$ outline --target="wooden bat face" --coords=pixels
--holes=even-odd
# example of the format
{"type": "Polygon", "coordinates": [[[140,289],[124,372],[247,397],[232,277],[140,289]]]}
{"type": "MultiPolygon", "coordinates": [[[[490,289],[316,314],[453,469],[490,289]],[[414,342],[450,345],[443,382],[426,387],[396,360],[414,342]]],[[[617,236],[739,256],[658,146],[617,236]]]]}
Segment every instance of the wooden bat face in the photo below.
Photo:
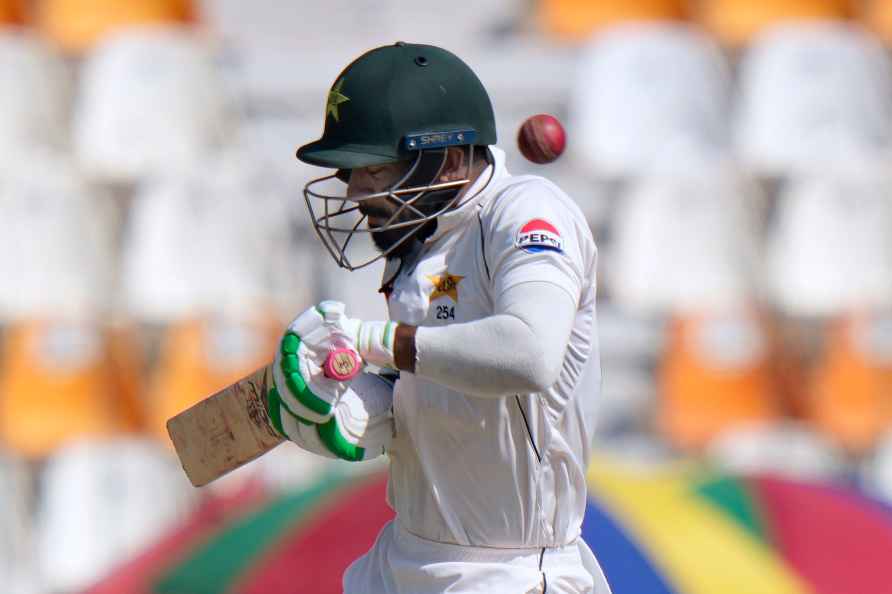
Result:
{"type": "Polygon", "coordinates": [[[203,486],[253,460],[279,445],[284,440],[273,427],[267,413],[267,396],[273,385],[272,364],[262,368],[168,420],[167,429],[183,468],[191,483],[197,487],[203,486]]]}

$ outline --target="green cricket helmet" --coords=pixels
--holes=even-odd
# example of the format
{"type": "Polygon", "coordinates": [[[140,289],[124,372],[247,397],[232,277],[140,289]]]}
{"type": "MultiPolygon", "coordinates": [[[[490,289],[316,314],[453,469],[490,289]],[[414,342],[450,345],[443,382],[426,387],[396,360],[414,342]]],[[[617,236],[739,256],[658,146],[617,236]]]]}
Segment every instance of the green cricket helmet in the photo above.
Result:
{"type": "Polygon", "coordinates": [[[421,230],[443,213],[459,206],[459,189],[470,181],[474,147],[496,144],[496,133],[493,109],[487,92],[474,72],[454,54],[438,47],[399,42],[366,52],[353,62],[338,76],[329,92],[325,108],[325,127],[321,138],[299,148],[297,158],[307,163],[337,170],[332,175],[312,180],[304,188],[305,200],[319,238],[340,266],[353,270],[395,253],[407,242],[418,239],[421,230]],[[350,169],[406,161],[407,172],[386,191],[359,196],[333,195],[320,190],[332,179],[348,180],[350,169]],[[401,231],[391,246],[376,257],[363,262],[353,262],[346,253],[354,233],[392,233],[401,231]],[[466,179],[434,184],[446,163],[446,149],[453,146],[469,146],[470,156],[466,179]],[[398,208],[385,224],[369,229],[358,205],[364,200],[388,197],[398,208]]]}

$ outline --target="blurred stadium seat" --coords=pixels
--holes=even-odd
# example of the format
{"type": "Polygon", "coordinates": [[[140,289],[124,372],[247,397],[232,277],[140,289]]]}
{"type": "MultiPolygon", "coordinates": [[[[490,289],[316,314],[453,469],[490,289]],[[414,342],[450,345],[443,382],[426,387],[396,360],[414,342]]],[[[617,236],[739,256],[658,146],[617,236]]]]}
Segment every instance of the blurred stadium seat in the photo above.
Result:
{"type": "Polygon", "coordinates": [[[0,376],[0,440],[10,449],[20,455],[35,458],[45,457],[65,443],[82,437],[111,435],[128,429],[128,419],[117,391],[116,370],[109,363],[108,343],[102,330],[86,323],[52,323],[48,321],[19,322],[6,328],[3,338],[3,364],[0,376]]]}
{"type": "Polygon", "coordinates": [[[0,449],[0,529],[0,582],[4,587],[4,592],[20,592],[16,585],[36,576],[24,574],[35,569],[29,562],[31,555],[30,511],[32,504],[29,472],[22,460],[12,455],[7,451],[0,449]]]}
{"type": "Polygon", "coordinates": [[[864,454],[877,444],[878,439],[892,428],[892,318],[885,311],[847,315],[839,318],[829,325],[823,353],[815,369],[811,384],[809,416],[812,422],[829,437],[855,454],[864,454]]]}
{"type": "Polygon", "coordinates": [[[892,44],[892,3],[887,0],[865,0],[855,5],[859,7],[858,16],[861,22],[875,34],[882,39],[885,44],[892,44]]]}
{"type": "Polygon", "coordinates": [[[888,504],[892,504],[892,430],[884,434],[872,454],[861,467],[861,477],[864,487],[874,495],[881,498],[888,504]]]}
{"type": "Polygon", "coordinates": [[[724,311],[706,312],[675,317],[670,330],[667,347],[658,372],[658,425],[670,442],[683,450],[699,450],[724,431],[733,427],[774,420],[780,417],[782,403],[771,363],[773,347],[763,319],[758,315],[744,309],[728,309],[724,311]]]}
{"type": "Polygon", "coordinates": [[[204,159],[216,154],[233,132],[235,124],[227,91],[215,61],[214,49],[208,40],[187,28],[133,28],[108,38],[91,53],[81,72],[80,96],[74,122],[74,143],[78,158],[90,174],[113,181],[129,181],[159,173],[192,171],[200,168],[204,159]]]}
{"type": "Polygon", "coordinates": [[[298,202],[300,187],[276,168],[266,166],[248,154],[237,152],[206,161],[195,171],[183,176],[169,176],[144,186],[134,199],[130,222],[124,242],[122,279],[124,298],[129,315],[142,321],[161,323],[210,312],[275,308],[269,315],[289,320],[299,311],[311,305],[316,296],[318,283],[306,282],[313,276],[320,251],[309,229],[304,228],[305,208],[298,202]]]}
{"type": "Polygon", "coordinates": [[[808,426],[793,422],[782,421],[778,422],[728,428],[709,443],[706,452],[708,458],[724,470],[739,475],[748,474],[779,475],[793,479],[817,481],[837,480],[844,477],[846,460],[845,453],[808,426]]]}
{"type": "Polygon", "coordinates": [[[699,7],[695,12],[695,18],[720,39],[725,44],[732,46],[739,46],[749,44],[756,35],[772,25],[794,21],[816,21],[841,20],[851,16],[852,6],[856,3],[849,0],[706,0],[694,4],[699,7]]]}
{"type": "Polygon", "coordinates": [[[892,67],[884,49],[878,41],[858,27],[841,24],[799,24],[772,28],[758,37],[743,57],[740,66],[740,96],[736,118],[736,141],[741,160],[759,174],[774,175],[815,171],[847,161],[858,161],[888,148],[892,126],[892,67]]]}
{"type": "Polygon", "coordinates": [[[622,365],[614,363],[605,369],[603,382],[599,398],[597,420],[598,434],[611,435],[628,432],[643,431],[648,428],[648,423],[651,419],[656,401],[656,387],[651,373],[641,366],[628,364],[622,365]]]}
{"type": "MultiPolygon", "coordinates": [[[[317,273],[320,284],[319,291],[324,298],[336,298],[346,304],[348,315],[363,319],[383,319],[387,317],[385,296],[378,292],[381,286],[384,263],[383,259],[357,271],[349,271],[339,268],[331,257],[326,253],[320,255],[317,264],[317,273]]],[[[353,257],[359,262],[378,255],[368,234],[361,234],[350,243],[356,247],[353,257]]]]}
{"type": "Polygon", "coordinates": [[[24,0],[0,0],[0,25],[19,25],[23,23],[25,15],[25,4],[24,0]]]}
{"type": "Polygon", "coordinates": [[[159,25],[194,21],[197,16],[194,4],[191,0],[33,0],[34,23],[39,31],[65,50],[76,52],[89,50],[111,33],[134,26],[159,25]]]}
{"type": "Polygon", "coordinates": [[[727,116],[729,109],[730,75],[722,54],[712,40],[693,28],[682,25],[630,25],[614,29],[595,39],[580,56],[570,103],[571,150],[581,166],[603,176],[618,177],[640,174],[661,165],[661,161],[680,159],[688,152],[720,154],[729,146],[727,116]]]}
{"type": "Polygon", "coordinates": [[[686,3],[682,0],[602,0],[595,2],[588,0],[539,0],[539,17],[545,30],[562,39],[575,41],[588,39],[592,34],[599,33],[617,25],[643,21],[679,20],[685,18],[687,11],[686,3]]]}
{"type": "Polygon", "coordinates": [[[38,158],[33,152],[29,160],[18,162],[16,167],[6,170],[0,164],[0,220],[7,222],[0,237],[0,277],[16,281],[0,283],[0,320],[59,318],[91,319],[108,313],[113,301],[115,213],[107,196],[85,182],[69,163],[48,155],[38,158]]]}
{"type": "Polygon", "coordinates": [[[648,316],[634,315],[628,308],[618,305],[615,300],[602,299],[598,303],[598,317],[599,339],[602,359],[608,362],[615,361],[626,364],[655,361],[665,348],[665,319],[658,315],[648,316]]]}
{"type": "Polygon", "coordinates": [[[284,325],[275,319],[210,317],[183,320],[168,327],[162,339],[158,361],[150,381],[147,398],[149,432],[169,444],[166,428],[166,420],[271,361],[284,325]]]}
{"type": "Polygon", "coordinates": [[[775,223],[768,241],[767,275],[770,292],[777,307],[790,314],[804,316],[825,316],[846,312],[854,308],[879,307],[892,303],[892,203],[889,198],[892,187],[892,177],[885,171],[886,165],[880,161],[875,165],[848,172],[825,171],[793,182],[781,193],[775,223]]]}
{"type": "Polygon", "coordinates": [[[65,592],[78,591],[100,578],[116,564],[127,559],[149,544],[188,512],[190,502],[197,492],[188,483],[175,461],[163,448],[151,441],[118,439],[80,442],[62,449],[48,461],[42,476],[43,488],[38,507],[37,533],[38,555],[48,591],[65,592]]]}
{"type": "Polygon", "coordinates": [[[61,149],[67,146],[70,103],[70,74],[63,60],[36,37],[19,30],[5,30],[0,27],[0,87],[7,91],[0,93],[0,156],[4,162],[0,170],[19,163],[31,157],[34,150],[61,149]]]}
{"type": "Polygon", "coordinates": [[[663,312],[667,310],[693,310],[748,302],[755,293],[758,247],[755,187],[726,167],[716,166],[713,171],[705,169],[700,173],[661,174],[642,178],[619,201],[614,220],[614,242],[604,264],[612,295],[619,305],[646,312],[663,312]]]}

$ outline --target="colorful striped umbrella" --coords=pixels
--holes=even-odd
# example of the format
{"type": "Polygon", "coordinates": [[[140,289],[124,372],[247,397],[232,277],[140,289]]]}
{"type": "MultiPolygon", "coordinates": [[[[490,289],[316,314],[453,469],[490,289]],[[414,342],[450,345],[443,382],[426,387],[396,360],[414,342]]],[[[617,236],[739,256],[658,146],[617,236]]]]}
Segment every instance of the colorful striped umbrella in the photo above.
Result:
{"type": "Polygon", "coordinates": [[[768,477],[733,478],[695,467],[643,473],[598,461],[589,469],[590,499],[582,535],[594,550],[616,592],[645,592],[653,594],[889,594],[892,590],[892,510],[853,491],[826,485],[800,483],[768,477]]]}
{"type": "Polygon", "coordinates": [[[371,547],[380,529],[394,515],[385,502],[386,477],[377,475],[367,479],[347,480],[339,476],[330,476],[308,489],[283,495],[260,509],[238,520],[173,567],[154,584],[154,594],[267,594],[309,592],[316,594],[342,593],[341,576],[349,564],[371,547]]]}
{"type": "MultiPolygon", "coordinates": [[[[598,459],[589,470],[590,495],[582,535],[595,552],[616,594],[892,594],[892,510],[851,490],[766,477],[731,477],[692,464],[643,472],[598,459]]],[[[341,575],[350,562],[370,548],[380,528],[393,514],[384,501],[386,477],[377,475],[363,479],[327,478],[311,488],[279,496],[224,526],[213,538],[202,539],[162,572],[156,572],[148,590],[155,594],[270,594],[303,592],[341,594],[341,575]]]]}

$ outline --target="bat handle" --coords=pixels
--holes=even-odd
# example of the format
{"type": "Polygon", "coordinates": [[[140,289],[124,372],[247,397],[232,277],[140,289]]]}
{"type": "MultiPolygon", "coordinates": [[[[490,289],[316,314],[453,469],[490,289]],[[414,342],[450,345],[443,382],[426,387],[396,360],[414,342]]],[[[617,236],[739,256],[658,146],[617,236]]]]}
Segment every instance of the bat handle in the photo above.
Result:
{"type": "Polygon", "coordinates": [[[358,374],[362,368],[362,362],[358,355],[353,349],[342,347],[336,347],[331,350],[326,359],[323,365],[323,371],[325,376],[336,381],[346,381],[350,380],[358,374]]]}

